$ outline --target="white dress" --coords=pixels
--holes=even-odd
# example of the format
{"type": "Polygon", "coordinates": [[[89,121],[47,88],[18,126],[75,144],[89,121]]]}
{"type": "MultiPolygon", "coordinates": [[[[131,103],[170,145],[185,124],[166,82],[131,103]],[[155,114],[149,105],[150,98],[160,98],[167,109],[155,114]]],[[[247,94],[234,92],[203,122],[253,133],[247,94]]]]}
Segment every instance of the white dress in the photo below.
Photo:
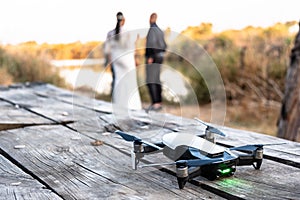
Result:
{"type": "Polygon", "coordinates": [[[111,37],[106,41],[105,45],[105,49],[106,53],[110,54],[114,69],[115,75],[115,80],[112,97],[112,102],[114,107],[114,111],[126,110],[128,109],[133,110],[137,110],[142,109],[141,99],[138,88],[137,79],[136,68],[134,56],[135,52],[135,42],[138,36],[132,32],[127,32],[123,31],[119,36],[119,40],[116,40],[115,37],[111,37]]]}

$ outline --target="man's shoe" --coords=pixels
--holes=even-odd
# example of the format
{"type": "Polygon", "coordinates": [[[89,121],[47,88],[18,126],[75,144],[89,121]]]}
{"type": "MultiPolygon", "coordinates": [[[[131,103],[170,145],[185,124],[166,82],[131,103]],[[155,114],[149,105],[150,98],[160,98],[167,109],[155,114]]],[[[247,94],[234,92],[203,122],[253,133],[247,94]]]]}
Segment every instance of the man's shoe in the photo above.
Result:
{"type": "Polygon", "coordinates": [[[161,105],[157,106],[151,105],[146,109],[146,113],[148,113],[150,111],[158,111],[162,110],[162,106],[161,105]]]}

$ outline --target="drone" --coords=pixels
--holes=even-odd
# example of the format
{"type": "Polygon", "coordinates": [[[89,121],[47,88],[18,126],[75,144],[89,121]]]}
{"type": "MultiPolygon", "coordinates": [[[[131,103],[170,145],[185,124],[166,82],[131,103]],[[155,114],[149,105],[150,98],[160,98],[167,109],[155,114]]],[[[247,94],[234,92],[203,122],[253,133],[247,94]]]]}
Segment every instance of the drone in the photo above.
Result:
{"type": "Polygon", "coordinates": [[[253,144],[240,146],[236,147],[226,148],[215,143],[215,134],[220,135],[225,137],[226,135],[218,129],[197,118],[194,118],[200,123],[206,126],[205,134],[200,135],[196,135],[189,133],[182,133],[174,132],[163,135],[161,142],[153,143],[145,141],[140,138],[118,130],[114,131],[126,141],[133,142],[133,149],[131,150],[132,168],[135,170],[145,167],[155,167],[171,165],[176,166],[176,175],[179,189],[183,189],[186,183],[196,177],[201,176],[211,181],[215,180],[219,178],[228,177],[234,175],[237,166],[252,165],[257,170],[259,170],[262,164],[263,158],[263,146],[277,144],[253,144]],[[147,154],[159,153],[160,151],[165,156],[174,162],[147,164],[139,166],[140,160],[147,154]]]}

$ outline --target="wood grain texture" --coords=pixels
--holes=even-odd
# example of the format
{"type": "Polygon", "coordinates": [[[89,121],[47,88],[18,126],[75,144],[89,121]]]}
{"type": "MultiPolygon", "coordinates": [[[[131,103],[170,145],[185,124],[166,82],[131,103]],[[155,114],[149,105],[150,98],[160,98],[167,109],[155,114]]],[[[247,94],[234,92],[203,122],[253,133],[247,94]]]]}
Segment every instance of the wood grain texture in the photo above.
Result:
{"type": "MultiPolygon", "coordinates": [[[[251,166],[243,166],[237,167],[237,171],[234,177],[225,178],[220,180],[213,181],[209,181],[204,178],[197,178],[193,183],[221,195],[226,198],[232,198],[261,199],[262,197],[265,199],[281,199],[287,197],[291,199],[300,199],[300,194],[297,189],[300,185],[298,178],[300,174],[300,168],[291,166],[289,162],[282,164],[268,159],[264,159],[261,170],[256,170],[251,166]]],[[[121,139],[113,133],[106,135],[98,135],[97,139],[104,141],[107,144],[121,150],[121,151],[129,153],[132,148],[132,144],[121,139]],[[119,140],[118,142],[115,138],[119,140]]],[[[140,130],[136,130],[129,133],[151,142],[159,142],[162,135],[168,133],[169,129],[164,132],[155,130],[144,130],[141,132],[140,130]]],[[[154,155],[144,157],[143,160],[148,161],[145,163],[159,163],[172,162],[160,154],[154,155]]],[[[273,156],[280,155],[276,149],[272,152],[273,156]]],[[[171,172],[175,173],[175,170],[168,168],[171,172]]],[[[299,143],[292,143],[295,145],[299,147],[299,143]]],[[[130,163],[130,159],[126,158],[129,165],[130,163]]],[[[294,161],[299,161],[299,159],[294,161]]]]}
{"type": "MultiPolygon", "coordinates": [[[[174,167],[144,168],[135,171],[131,169],[131,163],[130,152],[133,144],[125,141],[113,132],[120,129],[150,142],[160,142],[163,136],[168,133],[175,132],[179,133],[204,134],[205,127],[193,119],[188,119],[164,113],[130,112],[124,115],[117,115],[109,103],[83,97],[73,94],[69,91],[47,84],[30,84],[28,85],[17,85],[0,91],[0,108],[3,108],[3,115],[0,119],[0,124],[11,120],[17,123],[35,123],[35,126],[14,127],[14,129],[0,131],[0,146],[1,154],[6,157],[8,164],[3,164],[20,170],[46,189],[46,195],[38,193],[32,199],[158,199],[292,199],[300,199],[299,187],[300,163],[300,143],[290,141],[262,134],[225,127],[218,125],[212,125],[226,133],[227,137],[217,137],[218,144],[228,147],[249,144],[271,144],[284,142],[285,144],[265,147],[263,164],[260,170],[256,170],[251,166],[238,167],[234,176],[214,181],[209,181],[201,176],[190,181],[182,191],[178,189],[174,167]],[[93,146],[92,142],[97,140],[103,143],[98,146],[93,146]]],[[[142,164],[167,162],[169,161],[160,153],[146,156],[141,160],[142,164]]],[[[8,199],[14,199],[11,194],[18,193],[21,199],[26,199],[29,194],[21,194],[29,189],[20,184],[16,193],[10,189],[3,191],[8,199]]],[[[32,185],[33,189],[40,186],[32,185]]]]}
{"type": "Polygon", "coordinates": [[[9,199],[24,199],[28,200],[35,199],[49,199],[58,200],[63,199],[47,188],[42,184],[32,177],[24,172],[14,164],[9,161],[4,157],[0,155],[0,199],[6,200],[9,199]]]}
{"type": "Polygon", "coordinates": [[[0,119],[0,130],[10,129],[14,128],[18,128],[26,126],[42,124],[48,124],[53,123],[53,122],[49,120],[32,113],[22,108],[13,105],[9,103],[4,101],[0,101],[0,108],[1,112],[0,119]]]}
{"type": "Polygon", "coordinates": [[[191,199],[201,198],[205,199],[211,197],[223,199],[215,195],[192,185],[185,191],[177,189],[177,185],[175,178],[160,171],[154,170],[138,172],[132,171],[129,160],[129,156],[105,144],[101,146],[95,147],[90,144],[92,140],[82,135],[78,140],[79,134],[62,126],[41,126],[39,127],[27,127],[21,130],[2,131],[0,134],[1,140],[1,149],[7,154],[11,155],[13,160],[23,166],[29,172],[54,191],[56,191],[62,198],[67,199],[128,199],[135,198],[152,199],[163,198],[180,199],[184,198],[191,199]],[[14,149],[13,146],[22,144],[26,146],[22,149],[14,149]]]}

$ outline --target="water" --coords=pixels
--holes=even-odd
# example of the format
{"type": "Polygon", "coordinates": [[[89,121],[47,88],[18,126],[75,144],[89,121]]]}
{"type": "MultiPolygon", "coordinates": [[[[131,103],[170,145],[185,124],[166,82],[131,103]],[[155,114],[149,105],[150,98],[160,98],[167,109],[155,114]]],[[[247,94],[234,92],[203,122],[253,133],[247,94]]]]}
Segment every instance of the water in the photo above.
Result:
{"type": "Polygon", "coordinates": [[[98,65],[103,65],[104,63],[104,59],[67,59],[65,60],[53,60],[52,59],[51,64],[57,67],[61,67],[76,66],[80,67],[81,66],[98,65]]]}
{"type": "Polygon", "coordinates": [[[110,70],[105,68],[103,65],[104,63],[104,59],[73,59],[71,60],[51,60],[51,64],[58,68],[60,76],[65,80],[67,84],[71,86],[75,89],[80,88],[88,88],[93,90],[101,94],[109,94],[111,89],[112,76],[110,70]],[[100,78],[101,78],[101,84],[97,84],[100,78]]]}
{"type": "MultiPolygon", "coordinates": [[[[110,94],[111,88],[112,79],[112,75],[110,69],[104,67],[104,59],[73,59],[71,60],[52,60],[51,62],[54,66],[58,68],[60,76],[65,80],[67,84],[72,86],[74,89],[81,88],[88,88],[93,90],[100,94],[110,94]]],[[[163,66],[161,73],[161,81],[163,85],[163,94],[166,99],[170,101],[178,102],[180,97],[188,95],[187,81],[185,79],[181,74],[171,68],[167,66],[163,66]]],[[[145,78],[144,74],[145,66],[138,66],[137,71],[138,79],[141,80],[139,84],[142,87],[145,83],[145,78]]]]}

